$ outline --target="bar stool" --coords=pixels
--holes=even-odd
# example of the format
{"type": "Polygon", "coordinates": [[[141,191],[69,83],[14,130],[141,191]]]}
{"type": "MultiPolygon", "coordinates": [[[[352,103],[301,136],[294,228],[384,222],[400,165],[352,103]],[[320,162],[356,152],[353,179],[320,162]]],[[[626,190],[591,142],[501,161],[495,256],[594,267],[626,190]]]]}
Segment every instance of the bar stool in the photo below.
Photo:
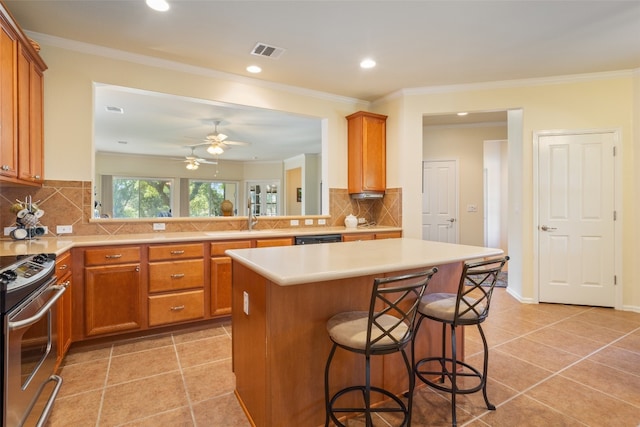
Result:
{"type": "Polygon", "coordinates": [[[421,381],[438,390],[451,394],[452,425],[456,427],[456,395],[473,393],[482,390],[486,406],[490,410],[495,410],[495,406],[489,402],[486,389],[488,361],[488,347],[481,325],[488,316],[491,298],[499,273],[510,257],[506,256],[502,258],[485,260],[472,263],[465,263],[458,286],[457,294],[449,293],[434,293],[423,296],[418,309],[418,318],[414,340],[424,319],[430,319],[442,323],[442,347],[440,356],[424,358],[415,363],[415,350],[412,349],[412,360],[414,364],[414,372],[421,381]],[[476,325],[482,338],[484,354],[482,371],[457,358],[456,327],[476,325]],[[447,357],[446,352],[447,335],[446,330],[448,324],[450,328],[451,357],[447,357]],[[460,387],[458,381],[459,377],[472,378],[471,383],[460,387]]]}
{"type": "Polygon", "coordinates": [[[329,336],[333,343],[325,368],[325,391],[326,419],[325,426],[329,426],[330,419],[338,426],[344,426],[335,414],[365,414],[366,426],[373,426],[372,414],[386,412],[403,414],[402,426],[411,426],[412,397],[415,380],[410,363],[404,349],[412,339],[418,305],[432,276],[438,271],[435,267],[427,271],[391,277],[374,279],[369,311],[358,311],[339,313],[329,319],[327,325],[329,336]],[[409,379],[409,388],[407,405],[390,391],[371,385],[370,370],[370,356],[391,354],[395,352],[402,352],[409,379]],[[331,363],[338,347],[365,356],[365,384],[350,386],[338,391],[331,397],[329,389],[329,376],[331,363]],[[351,393],[362,399],[359,406],[339,406],[337,400],[341,397],[351,393]],[[372,407],[371,400],[372,392],[392,400],[392,407],[380,406],[372,407]]]}

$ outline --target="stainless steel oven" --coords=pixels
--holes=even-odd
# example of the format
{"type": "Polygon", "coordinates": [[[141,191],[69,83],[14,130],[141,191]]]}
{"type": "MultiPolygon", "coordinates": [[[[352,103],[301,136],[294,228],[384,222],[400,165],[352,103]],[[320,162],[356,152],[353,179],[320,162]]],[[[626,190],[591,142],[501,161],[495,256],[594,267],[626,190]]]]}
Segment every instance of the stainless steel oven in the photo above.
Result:
{"type": "Polygon", "coordinates": [[[63,380],[54,373],[57,354],[57,302],[67,288],[63,285],[57,285],[55,275],[55,256],[41,254],[20,259],[0,272],[0,278],[8,286],[3,290],[6,303],[3,309],[3,365],[2,369],[3,389],[3,427],[22,427],[28,419],[38,426],[44,425],[63,380]]]}

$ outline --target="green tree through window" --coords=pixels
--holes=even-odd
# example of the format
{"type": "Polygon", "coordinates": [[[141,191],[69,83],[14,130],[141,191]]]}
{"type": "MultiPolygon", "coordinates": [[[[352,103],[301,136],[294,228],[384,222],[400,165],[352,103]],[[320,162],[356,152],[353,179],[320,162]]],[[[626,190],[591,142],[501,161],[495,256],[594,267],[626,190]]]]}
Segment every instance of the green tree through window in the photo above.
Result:
{"type": "Polygon", "coordinates": [[[221,203],[225,200],[230,200],[236,207],[236,194],[237,184],[228,182],[189,180],[189,216],[194,217],[222,216],[221,203]]]}
{"type": "Polygon", "coordinates": [[[171,200],[172,196],[171,183],[171,179],[154,179],[115,177],[113,179],[113,212],[114,218],[146,218],[162,216],[169,216],[171,211],[171,200]]]}

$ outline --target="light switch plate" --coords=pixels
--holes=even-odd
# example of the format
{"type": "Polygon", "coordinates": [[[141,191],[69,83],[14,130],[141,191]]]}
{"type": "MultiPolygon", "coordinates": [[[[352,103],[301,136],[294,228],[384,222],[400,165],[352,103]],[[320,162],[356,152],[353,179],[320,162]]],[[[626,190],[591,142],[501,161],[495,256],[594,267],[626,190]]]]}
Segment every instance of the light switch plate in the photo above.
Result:
{"type": "Polygon", "coordinates": [[[71,225],[60,225],[56,226],[56,233],[59,234],[69,234],[73,232],[73,226],[71,225]]]}
{"type": "Polygon", "coordinates": [[[166,230],[166,224],[164,223],[153,223],[153,230],[156,231],[161,231],[166,230]]]}
{"type": "Polygon", "coordinates": [[[290,226],[298,226],[299,224],[299,220],[295,219],[291,219],[293,220],[290,220],[290,226]]]}
{"type": "Polygon", "coordinates": [[[313,219],[305,219],[305,225],[313,225],[313,219]]]}

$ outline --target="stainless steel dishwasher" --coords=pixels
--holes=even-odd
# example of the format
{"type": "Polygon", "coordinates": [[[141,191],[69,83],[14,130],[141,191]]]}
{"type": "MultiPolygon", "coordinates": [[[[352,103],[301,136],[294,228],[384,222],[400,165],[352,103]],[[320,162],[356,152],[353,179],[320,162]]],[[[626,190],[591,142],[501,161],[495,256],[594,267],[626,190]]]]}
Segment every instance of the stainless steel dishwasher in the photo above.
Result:
{"type": "Polygon", "coordinates": [[[328,234],[326,235],[318,235],[296,236],[295,239],[295,245],[318,244],[323,243],[342,242],[342,234],[328,234]]]}

